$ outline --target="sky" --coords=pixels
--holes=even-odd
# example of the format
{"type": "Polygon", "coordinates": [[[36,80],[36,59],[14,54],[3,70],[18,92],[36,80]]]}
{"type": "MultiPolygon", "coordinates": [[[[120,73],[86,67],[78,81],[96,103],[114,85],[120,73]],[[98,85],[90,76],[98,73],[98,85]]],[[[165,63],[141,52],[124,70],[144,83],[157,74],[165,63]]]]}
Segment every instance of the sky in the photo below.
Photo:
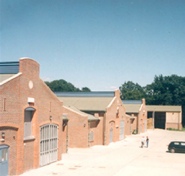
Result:
{"type": "Polygon", "coordinates": [[[78,88],[88,87],[92,91],[111,91],[117,89],[123,84],[128,81],[144,86],[153,82],[155,76],[163,75],[168,76],[175,74],[179,76],[185,76],[185,0],[0,0],[0,62],[9,61],[19,61],[20,58],[25,57],[32,58],[40,64],[40,76],[43,81],[50,81],[63,79],[71,83],[78,88]]]}

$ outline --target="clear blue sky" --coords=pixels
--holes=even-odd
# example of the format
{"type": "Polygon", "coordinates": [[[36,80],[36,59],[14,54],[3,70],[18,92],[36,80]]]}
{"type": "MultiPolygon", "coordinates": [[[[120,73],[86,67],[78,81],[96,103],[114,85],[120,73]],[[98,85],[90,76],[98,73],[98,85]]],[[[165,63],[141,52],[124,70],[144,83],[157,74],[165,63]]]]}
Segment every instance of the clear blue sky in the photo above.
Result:
{"type": "Polygon", "coordinates": [[[0,61],[17,61],[22,57],[30,57],[37,61],[40,65],[40,77],[45,81],[50,81],[59,79],[63,79],[71,83],[77,88],[87,87],[94,91],[100,91],[113,90],[120,87],[124,82],[129,81],[140,84],[142,86],[152,83],[155,75],[169,76],[174,73],[180,76],[185,76],[185,0],[0,0],[0,61]]]}

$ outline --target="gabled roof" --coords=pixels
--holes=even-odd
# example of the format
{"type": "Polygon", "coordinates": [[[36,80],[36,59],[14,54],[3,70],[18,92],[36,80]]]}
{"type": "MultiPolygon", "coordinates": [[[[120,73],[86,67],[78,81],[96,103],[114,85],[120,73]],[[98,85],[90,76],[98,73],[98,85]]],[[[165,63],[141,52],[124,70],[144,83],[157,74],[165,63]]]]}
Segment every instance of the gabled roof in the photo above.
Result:
{"type": "Polygon", "coordinates": [[[141,104],[124,104],[125,110],[126,108],[126,113],[139,113],[139,109],[140,111],[141,104]]]}
{"type": "Polygon", "coordinates": [[[146,105],[146,110],[150,112],[150,111],[153,112],[181,112],[182,110],[181,111],[181,106],[176,106],[162,105],[146,105]]]}
{"type": "Polygon", "coordinates": [[[75,107],[70,106],[65,108],[68,108],[81,115],[84,116],[88,117],[88,121],[100,120],[100,119],[90,114],[86,113],[85,113],[81,111],[75,107]]]}
{"type": "Polygon", "coordinates": [[[74,92],[69,92],[67,93],[55,93],[59,100],[63,102],[65,106],[73,106],[79,109],[79,110],[86,111],[106,111],[106,109],[112,101],[114,97],[114,92],[74,92]]]}
{"type": "Polygon", "coordinates": [[[10,78],[16,74],[0,74],[0,82],[2,82],[10,78]]]}
{"type": "Polygon", "coordinates": [[[8,82],[17,77],[21,75],[23,73],[19,73],[11,75],[6,75],[2,74],[4,75],[0,74],[0,86],[8,82]]]}
{"type": "Polygon", "coordinates": [[[126,110],[126,113],[139,113],[140,108],[142,104],[142,101],[140,100],[122,100],[124,106],[126,110]]]}

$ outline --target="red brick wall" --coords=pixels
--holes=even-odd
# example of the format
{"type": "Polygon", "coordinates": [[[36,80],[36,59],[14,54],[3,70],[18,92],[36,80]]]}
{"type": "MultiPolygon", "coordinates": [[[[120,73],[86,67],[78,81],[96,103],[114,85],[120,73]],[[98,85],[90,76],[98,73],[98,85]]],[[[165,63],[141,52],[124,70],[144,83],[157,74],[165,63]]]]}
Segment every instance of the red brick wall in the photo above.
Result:
{"type": "Polygon", "coordinates": [[[138,129],[137,126],[137,122],[138,124],[137,119],[138,121],[138,116],[137,115],[139,114],[133,114],[130,116],[131,118],[130,122],[131,120],[131,133],[132,133],[136,134],[138,129]]]}
{"type": "Polygon", "coordinates": [[[99,121],[93,121],[89,122],[89,133],[93,133],[94,138],[92,139],[94,140],[89,141],[89,147],[96,145],[103,145],[103,117],[98,117],[99,119],[99,121]]]}
{"type": "Polygon", "coordinates": [[[39,64],[33,60],[29,59],[20,59],[20,71],[22,74],[15,78],[0,86],[0,128],[2,128],[2,124],[9,124],[16,125],[18,129],[15,131],[14,129],[14,135],[10,133],[10,140],[6,139],[4,143],[10,145],[9,152],[10,150],[9,167],[9,174],[14,175],[22,173],[27,170],[39,167],[39,156],[40,126],[44,124],[53,123],[58,125],[59,138],[58,143],[59,150],[58,151],[58,159],[61,159],[62,149],[62,111],[62,104],[49,88],[45,84],[39,77],[39,64]],[[36,139],[28,142],[23,140],[24,136],[24,112],[25,108],[31,106],[35,108],[35,112],[32,121],[32,133],[36,139]],[[28,104],[28,97],[34,98],[34,102],[32,105],[28,104]],[[33,88],[31,85],[31,80],[33,84],[33,88]],[[50,121],[50,115],[53,118],[50,121]],[[12,140],[13,136],[16,138],[12,140]],[[16,153],[15,156],[11,154],[16,153]],[[14,162],[14,165],[10,164],[14,162]],[[17,150],[15,153],[15,148],[17,150]]]}
{"type": "MultiPolygon", "coordinates": [[[[5,124],[0,124],[1,125],[0,130],[0,135],[3,131],[5,134],[5,139],[4,143],[2,140],[0,143],[0,145],[3,145],[4,144],[9,146],[10,147],[9,150],[9,169],[10,167],[9,172],[10,174],[14,174],[17,172],[15,172],[17,168],[16,167],[15,160],[16,162],[17,156],[16,158],[17,154],[17,130],[16,126],[15,128],[9,126],[5,126],[5,124]]],[[[0,138],[1,140],[1,135],[0,138]]]]}
{"type": "Polygon", "coordinates": [[[67,118],[69,119],[68,124],[68,146],[72,148],[83,148],[88,147],[88,120],[87,116],[84,116],[74,111],[64,107],[64,113],[67,114],[67,118]]]}
{"type": "Polygon", "coordinates": [[[68,149],[68,140],[67,142],[68,136],[68,120],[65,126],[62,126],[62,153],[67,153],[68,149]]]}
{"type": "Polygon", "coordinates": [[[142,102],[141,108],[140,108],[138,116],[138,132],[140,133],[144,133],[147,129],[147,114],[145,102],[145,99],[143,99],[142,102]]]}
{"type": "Polygon", "coordinates": [[[120,98],[119,90],[115,92],[115,97],[114,99],[107,109],[105,117],[106,118],[105,121],[106,121],[105,126],[105,145],[109,144],[110,142],[110,130],[112,127],[113,131],[113,142],[119,141],[120,133],[120,121],[122,120],[124,121],[124,125],[128,128],[124,128],[125,130],[124,134],[130,134],[130,132],[129,127],[130,123],[126,117],[125,109],[120,98]]]}

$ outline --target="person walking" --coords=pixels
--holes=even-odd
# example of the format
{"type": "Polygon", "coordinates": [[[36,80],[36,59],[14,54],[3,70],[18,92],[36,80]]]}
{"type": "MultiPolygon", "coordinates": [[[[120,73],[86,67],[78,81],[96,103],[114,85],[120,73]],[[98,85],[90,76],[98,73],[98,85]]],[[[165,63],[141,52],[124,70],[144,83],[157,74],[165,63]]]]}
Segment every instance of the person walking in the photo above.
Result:
{"type": "Polygon", "coordinates": [[[146,147],[148,148],[149,143],[149,139],[147,135],[146,140],[146,147]]]}
{"type": "Polygon", "coordinates": [[[144,135],[143,137],[142,135],[141,142],[141,148],[143,148],[145,141],[144,135]]]}

